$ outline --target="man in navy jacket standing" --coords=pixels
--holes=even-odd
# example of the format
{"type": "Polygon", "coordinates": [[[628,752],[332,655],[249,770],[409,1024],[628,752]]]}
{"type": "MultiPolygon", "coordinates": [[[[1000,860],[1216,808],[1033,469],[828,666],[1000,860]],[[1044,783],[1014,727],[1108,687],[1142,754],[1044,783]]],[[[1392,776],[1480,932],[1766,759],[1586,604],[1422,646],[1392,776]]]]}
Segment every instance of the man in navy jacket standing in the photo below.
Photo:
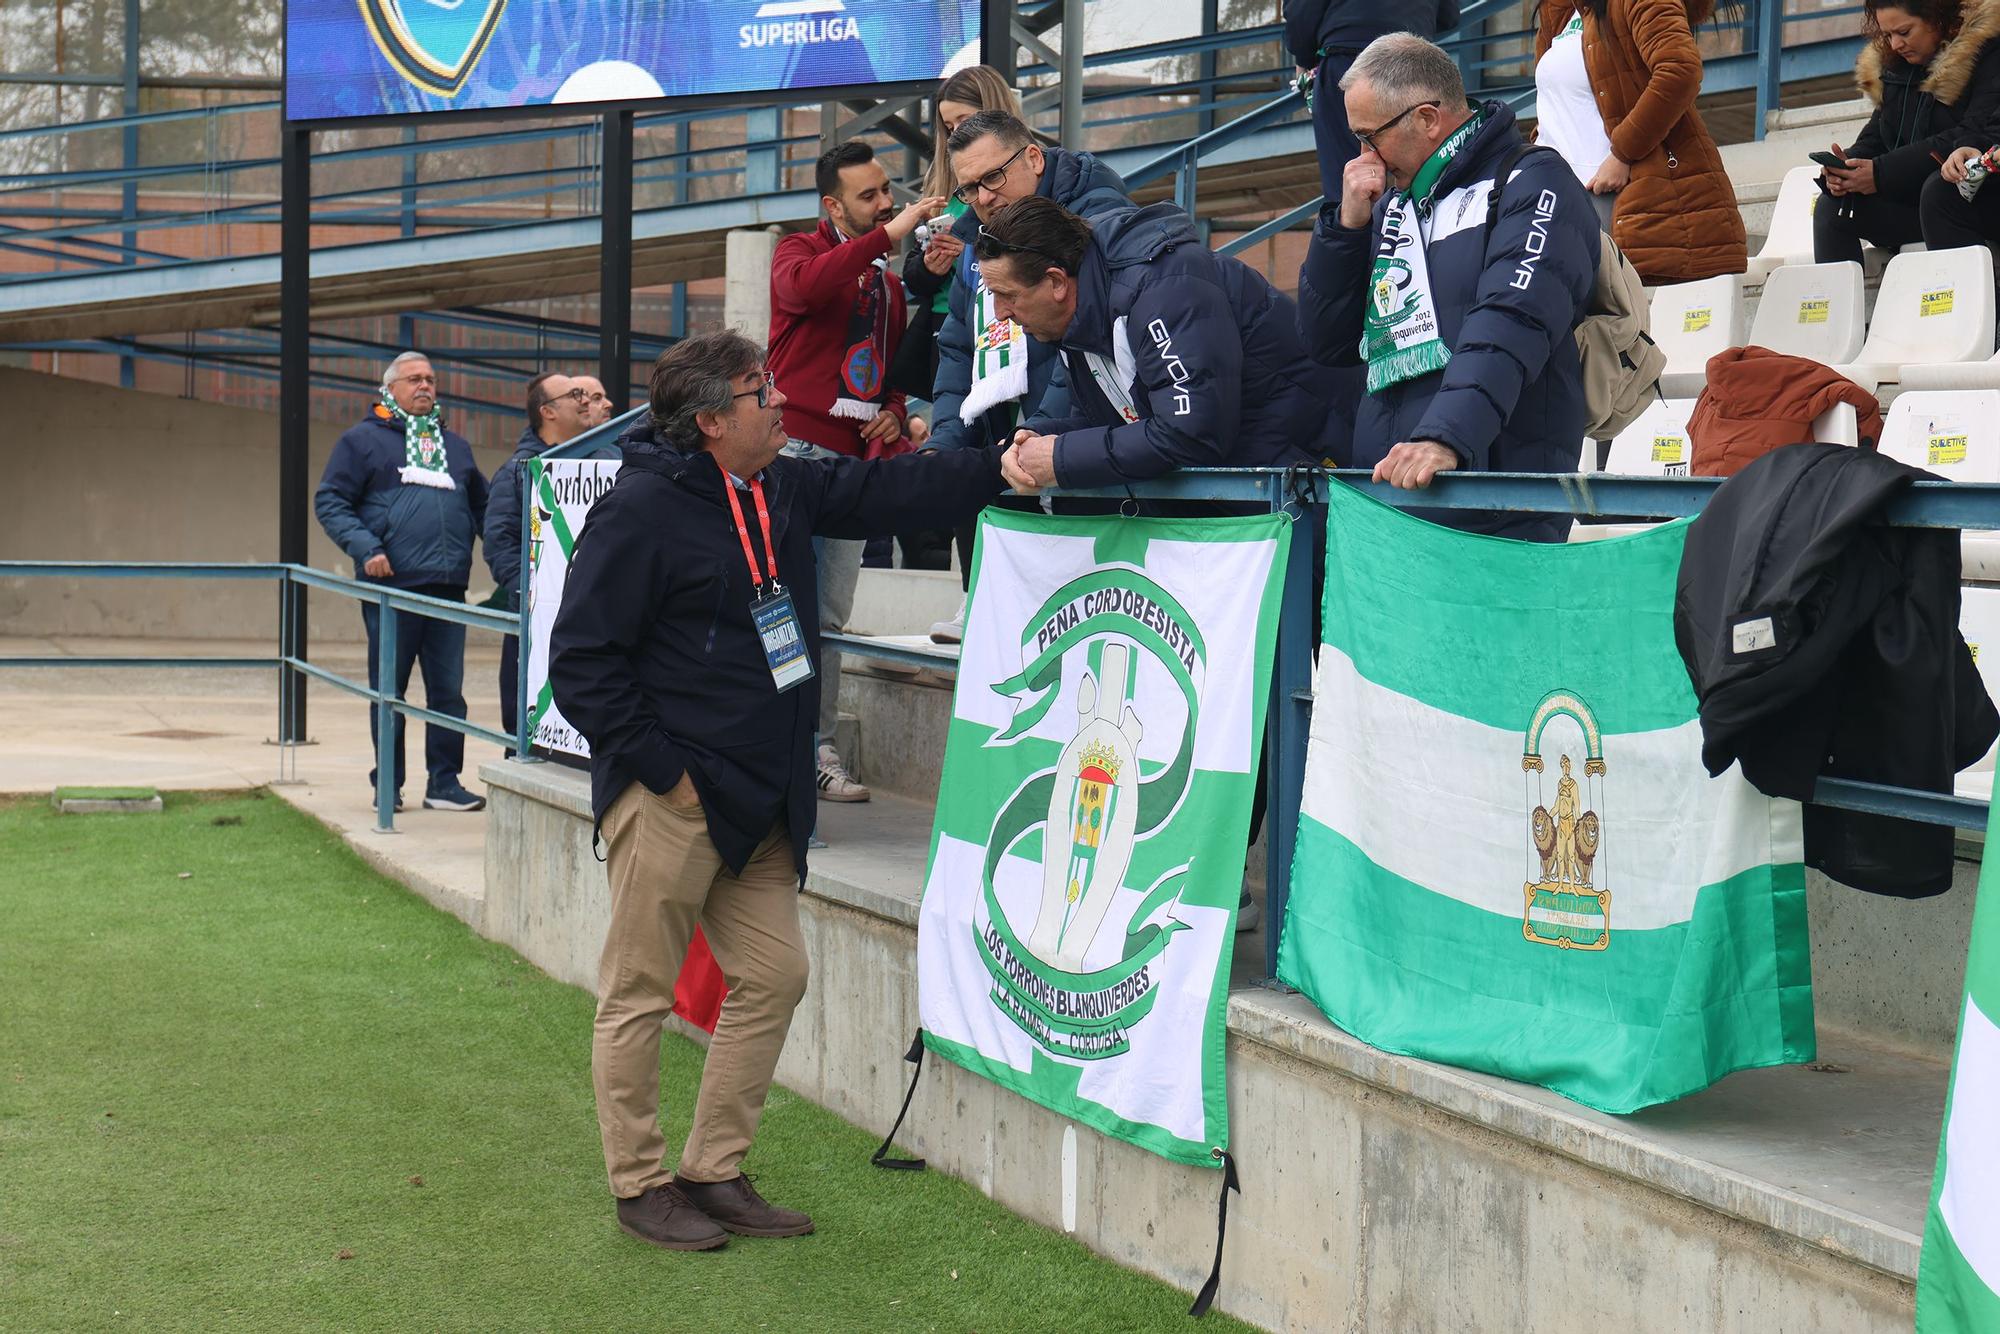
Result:
{"type": "MultiPolygon", "coordinates": [[[[1322,209],[1302,268],[1299,289],[1300,328],[1314,356],[1330,365],[1366,364],[1368,385],[1354,425],[1354,466],[1373,466],[1377,480],[1412,489],[1428,486],[1440,471],[1573,472],[1579,464],[1586,412],[1574,329],[1586,314],[1600,256],[1599,228],[1590,197],[1556,153],[1524,149],[1510,109],[1496,101],[1469,107],[1456,63],[1436,45],[1407,33],[1379,38],[1358,57],[1343,81],[1348,113],[1368,149],[1347,165],[1341,200],[1322,209]]],[[[1423,516],[1466,530],[1546,542],[1565,539],[1568,517],[1452,509],[1423,516]]]]}
{"type": "Polygon", "coordinates": [[[921,453],[884,460],[785,456],[784,398],[764,369],[763,351],[737,333],[690,337],[663,354],[651,373],[649,421],[624,437],[624,462],[614,487],[596,502],[578,536],[561,609],[552,628],[550,678],[557,704],[591,744],[592,810],[607,843],[612,915],[600,966],[592,1066],[601,1137],[621,1228],[664,1249],[708,1250],[736,1235],[788,1238],[813,1230],[807,1215],[766,1203],[741,1172],[808,968],[796,902],[814,818],[819,629],[813,537],[858,538],[975,513],[1005,486],[1029,484],[997,447],[921,453]],[[658,1114],[660,1032],[697,922],[729,984],[678,1168],[669,1170],[658,1114]]]}
{"type": "MultiPolygon", "coordinates": [[[[463,600],[471,569],[472,543],[483,521],[489,491],[466,439],[444,428],[436,372],[423,354],[404,351],[384,372],[380,400],[365,420],[337,439],[315,496],[315,513],[328,536],[354,560],[357,578],[455,602],[463,600]]],[[[467,717],[463,688],[465,626],[428,617],[398,616],[395,697],[405,698],[413,665],[421,661],[427,708],[460,719],[467,717]]],[[[426,809],[478,811],[485,803],[462,786],[464,735],[451,729],[426,725],[426,809]]],[[[368,641],[369,686],[378,689],[378,607],[364,602],[362,610],[368,641]]],[[[397,806],[405,776],[403,714],[394,719],[397,806]]],[[[371,707],[371,737],[378,735],[371,707]]]]}
{"type": "Polygon", "coordinates": [[[1323,194],[1330,203],[1340,199],[1344,166],[1360,153],[1360,145],[1350,128],[1339,83],[1359,52],[1377,37],[1402,30],[1429,38],[1460,24],[1458,0],[1284,0],[1285,41],[1300,74],[1311,78],[1311,108],[1323,194]]]}
{"type": "Polygon", "coordinates": [[[1011,205],[994,216],[975,242],[986,282],[1000,311],[1034,337],[1059,347],[1067,386],[1066,416],[1036,416],[1016,433],[1018,464],[1037,484],[1073,487],[1112,486],[1194,466],[1280,466],[1321,461],[1320,439],[1328,430],[1328,408],[1318,383],[1325,378],[1298,338],[1296,306],[1254,270],[1204,247],[1188,215],[1169,203],[1108,213],[1090,221],[1036,196],[1011,205]]]}

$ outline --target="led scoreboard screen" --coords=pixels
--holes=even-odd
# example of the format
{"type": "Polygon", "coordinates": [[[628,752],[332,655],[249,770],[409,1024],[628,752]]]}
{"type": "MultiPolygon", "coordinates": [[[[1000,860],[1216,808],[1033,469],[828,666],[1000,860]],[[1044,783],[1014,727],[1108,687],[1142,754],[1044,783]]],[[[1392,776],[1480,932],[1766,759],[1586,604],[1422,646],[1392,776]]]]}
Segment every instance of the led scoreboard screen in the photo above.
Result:
{"type": "Polygon", "coordinates": [[[980,0],[289,0],[286,22],[285,115],[301,121],[746,94],[932,80],[978,59],[980,0]]]}

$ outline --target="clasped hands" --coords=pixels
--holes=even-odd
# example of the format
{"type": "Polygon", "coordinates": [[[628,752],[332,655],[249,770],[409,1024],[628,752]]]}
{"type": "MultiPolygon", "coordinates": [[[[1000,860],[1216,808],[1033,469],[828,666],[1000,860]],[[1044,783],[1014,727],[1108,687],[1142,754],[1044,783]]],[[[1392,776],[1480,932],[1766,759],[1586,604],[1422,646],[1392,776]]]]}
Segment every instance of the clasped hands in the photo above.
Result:
{"type": "Polygon", "coordinates": [[[1014,491],[1025,494],[1034,494],[1044,487],[1057,485],[1054,463],[1055,436],[1038,434],[1024,427],[1016,431],[1012,442],[1003,453],[1001,463],[1003,478],[1014,491]]]}

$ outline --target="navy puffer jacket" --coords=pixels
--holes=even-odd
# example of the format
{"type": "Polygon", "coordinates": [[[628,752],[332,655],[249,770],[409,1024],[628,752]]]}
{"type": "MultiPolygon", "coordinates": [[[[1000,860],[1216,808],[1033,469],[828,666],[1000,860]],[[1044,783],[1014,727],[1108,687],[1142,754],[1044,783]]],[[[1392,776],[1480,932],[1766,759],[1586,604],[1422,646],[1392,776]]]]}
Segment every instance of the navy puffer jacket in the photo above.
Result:
{"type": "Polygon", "coordinates": [[[1329,429],[1329,402],[1321,387],[1326,375],[1315,366],[1298,334],[1296,306],[1256,270],[1205,248],[1191,219],[1176,206],[1165,203],[1098,216],[1078,278],[1077,308],[1061,344],[1069,417],[1035,416],[1030,428],[1056,436],[1055,463],[1059,485],[1079,487],[1106,486],[1158,476],[1179,467],[1280,465],[1321,461],[1320,437],[1329,429]],[[1137,416],[1129,421],[1092,369],[1092,356],[1137,416]]]}
{"type": "Polygon", "coordinates": [[[403,483],[399,474],[406,461],[405,428],[379,407],[336,441],[315,496],[315,513],[327,535],[354,560],[356,578],[367,578],[361,568],[372,555],[386,552],[395,573],[379,582],[398,587],[442,586],[465,589],[471,572],[472,544],[483,523],[489,490],[465,438],[448,430],[444,432],[447,464],[455,490],[403,483]]]}
{"type": "MultiPolygon", "coordinates": [[[[972,382],[971,294],[979,282],[974,246],[979,225],[977,214],[969,209],[954,224],[953,233],[964,245],[948,297],[948,312],[938,335],[939,360],[933,389],[934,417],[929,447],[943,449],[984,446],[1009,440],[1014,424],[1039,410],[1054,411],[1062,407],[1055,399],[1045,403],[1056,360],[1054,346],[1029,338],[1029,387],[1012,421],[1004,407],[992,409],[969,425],[960,420],[960,408],[972,382]]],[[[1045,165],[1036,193],[1089,220],[1102,212],[1132,207],[1121,176],[1090,153],[1044,147],[1045,165]]]]}
{"type": "MultiPolygon", "coordinates": [[[[1446,444],[1471,471],[1573,473],[1579,465],[1586,416],[1574,330],[1586,313],[1601,253],[1599,225],[1589,196],[1558,154],[1529,152],[1515,169],[1489,233],[1487,219],[1494,175],[1522,143],[1511,109],[1488,101],[1485,122],[1441,176],[1423,229],[1428,272],[1440,335],[1452,356],[1441,370],[1363,395],[1355,423],[1353,465],[1371,468],[1397,442],[1425,440],[1446,444]]],[[[1298,286],[1301,329],[1315,358],[1332,365],[1357,365],[1374,250],[1391,195],[1384,195],[1367,229],[1345,229],[1331,210],[1323,211],[1310,243],[1298,286]]],[[[1477,511],[1428,511],[1424,517],[1465,530],[1540,540],[1562,540],[1570,520],[1477,511]]]]}

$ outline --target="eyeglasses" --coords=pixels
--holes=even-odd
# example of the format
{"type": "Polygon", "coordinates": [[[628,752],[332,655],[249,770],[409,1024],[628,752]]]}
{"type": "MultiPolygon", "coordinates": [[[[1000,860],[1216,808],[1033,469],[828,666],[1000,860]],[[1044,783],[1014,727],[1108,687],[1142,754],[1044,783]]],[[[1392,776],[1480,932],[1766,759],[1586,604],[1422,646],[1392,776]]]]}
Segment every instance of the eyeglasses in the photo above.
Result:
{"type": "Polygon", "coordinates": [[[768,407],[770,394],[775,388],[774,374],[767,369],[761,372],[761,382],[754,390],[738,392],[732,395],[732,399],[750,396],[755,396],[757,408],[768,407]]]}
{"type": "Polygon", "coordinates": [[[960,202],[969,204],[973,202],[980,188],[997,193],[1005,183],[1011,167],[1033,144],[1024,144],[998,167],[982,175],[974,181],[959,185],[952,193],[960,202]]]}
{"type": "Polygon", "coordinates": [[[1000,237],[983,224],[978,227],[976,241],[988,243],[1006,252],[1033,255],[1057,267],[1067,270],[1068,266],[1056,257],[1036,247],[1010,242],[1000,237]]]}
{"type": "Polygon", "coordinates": [[[436,385],[437,379],[436,374],[408,374],[398,378],[405,382],[420,385],[436,385]]]}
{"type": "Polygon", "coordinates": [[[1437,107],[1441,105],[1440,100],[1429,100],[1414,104],[1371,131],[1350,130],[1356,139],[1372,151],[1379,151],[1377,138],[1394,127],[1417,110],[1424,107],[1437,107]]]}
{"type": "Polygon", "coordinates": [[[589,391],[581,387],[577,387],[557,397],[568,398],[580,406],[586,405],[593,400],[589,391]]]}

